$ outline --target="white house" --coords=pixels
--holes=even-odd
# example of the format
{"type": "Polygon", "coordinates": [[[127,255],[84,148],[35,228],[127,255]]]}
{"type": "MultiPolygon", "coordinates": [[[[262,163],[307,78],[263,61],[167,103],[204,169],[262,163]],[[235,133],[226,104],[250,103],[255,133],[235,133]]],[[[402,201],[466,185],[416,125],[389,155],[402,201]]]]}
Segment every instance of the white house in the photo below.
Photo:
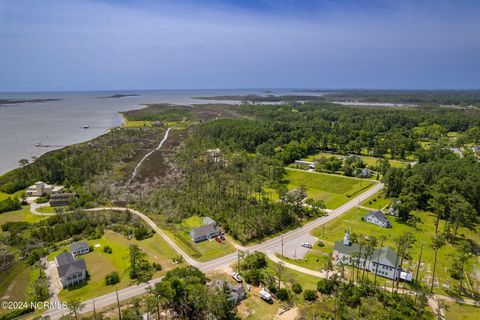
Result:
{"type": "Polygon", "coordinates": [[[64,187],[65,186],[51,185],[47,184],[41,181],[38,181],[33,185],[27,188],[27,193],[26,191],[27,196],[36,197],[41,197],[47,195],[55,194],[59,194],[63,193],[64,187]]]}
{"type": "Polygon", "coordinates": [[[380,276],[390,279],[397,279],[399,278],[406,281],[412,281],[412,273],[404,271],[402,269],[398,264],[400,263],[400,259],[395,251],[391,248],[387,246],[374,250],[370,255],[366,256],[365,252],[365,248],[355,243],[351,243],[349,235],[347,231],[343,240],[337,241],[335,243],[333,254],[334,263],[341,263],[349,265],[353,265],[358,268],[367,270],[380,276]]]}
{"type": "Polygon", "coordinates": [[[80,284],[86,280],[86,265],[83,259],[78,260],[74,258],[73,254],[70,252],[64,251],[55,258],[56,264],[57,269],[60,280],[64,288],[80,284]]]}
{"type": "Polygon", "coordinates": [[[382,227],[386,228],[390,228],[392,226],[391,225],[390,221],[386,218],[384,213],[383,212],[378,210],[379,211],[373,211],[366,214],[363,218],[364,221],[375,224],[382,227]]]}

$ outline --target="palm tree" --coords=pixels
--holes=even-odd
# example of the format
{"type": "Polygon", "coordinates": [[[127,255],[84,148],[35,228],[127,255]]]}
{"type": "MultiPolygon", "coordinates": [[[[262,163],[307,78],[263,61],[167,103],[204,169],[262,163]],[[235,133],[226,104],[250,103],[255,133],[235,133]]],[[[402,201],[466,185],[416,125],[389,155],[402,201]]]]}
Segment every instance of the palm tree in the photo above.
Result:
{"type": "Polygon", "coordinates": [[[445,240],[443,235],[436,235],[432,237],[432,241],[431,246],[434,251],[434,262],[432,278],[431,289],[431,293],[433,293],[434,284],[435,278],[436,269],[437,257],[438,250],[445,245],[445,240]]]}

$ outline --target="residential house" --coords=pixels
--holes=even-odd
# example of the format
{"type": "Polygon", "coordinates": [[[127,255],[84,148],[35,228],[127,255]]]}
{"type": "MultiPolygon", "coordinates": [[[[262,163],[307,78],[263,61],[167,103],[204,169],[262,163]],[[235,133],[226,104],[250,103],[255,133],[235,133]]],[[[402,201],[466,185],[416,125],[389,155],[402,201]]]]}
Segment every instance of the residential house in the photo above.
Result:
{"type": "Polygon", "coordinates": [[[333,258],[335,263],[341,263],[349,265],[354,265],[355,267],[369,271],[383,277],[394,280],[399,278],[406,281],[412,281],[412,276],[411,272],[403,271],[399,264],[400,260],[396,252],[388,246],[383,247],[379,249],[375,249],[370,255],[366,256],[365,252],[365,248],[355,243],[351,243],[348,232],[346,232],[344,239],[335,242],[333,253],[333,258]]]}
{"type": "Polygon", "coordinates": [[[85,281],[87,276],[86,271],[86,265],[83,259],[76,260],[71,252],[64,251],[55,258],[56,264],[57,269],[60,280],[64,288],[72,286],[77,285],[85,281]]]}
{"type": "Polygon", "coordinates": [[[218,163],[222,161],[222,157],[221,150],[218,148],[214,149],[208,149],[207,152],[207,162],[214,163],[218,163]]]}
{"type": "Polygon", "coordinates": [[[220,231],[216,228],[215,224],[209,224],[196,228],[194,228],[190,233],[190,235],[192,239],[195,243],[216,237],[220,235],[220,231]]]}
{"type": "Polygon", "coordinates": [[[40,197],[53,194],[59,194],[63,193],[64,187],[65,186],[50,185],[45,183],[41,181],[37,181],[33,186],[28,187],[26,192],[27,196],[36,197],[40,197]]]}
{"type": "Polygon", "coordinates": [[[212,289],[223,288],[225,284],[228,288],[230,292],[230,298],[235,302],[238,304],[243,300],[246,299],[246,294],[245,290],[241,284],[235,285],[233,285],[225,281],[219,280],[213,280],[209,285],[209,289],[212,289]]]}
{"type": "Polygon", "coordinates": [[[75,198],[76,194],[74,193],[61,193],[57,194],[53,194],[50,196],[50,200],[49,202],[51,207],[66,206],[68,206],[73,198],[75,198]]]}
{"type": "Polygon", "coordinates": [[[363,218],[363,220],[367,222],[372,223],[385,228],[389,228],[391,227],[391,223],[390,222],[382,211],[376,210],[378,211],[373,211],[366,214],[363,218]]]}
{"type": "Polygon", "coordinates": [[[295,164],[300,165],[304,165],[308,167],[310,169],[314,169],[316,165],[316,162],[312,162],[299,160],[295,160],[294,163],[295,164]]]}
{"type": "Polygon", "coordinates": [[[471,149],[473,153],[480,153],[480,146],[473,146],[471,149]]]}
{"type": "Polygon", "coordinates": [[[86,254],[90,252],[90,248],[87,242],[74,242],[70,247],[70,249],[73,255],[76,256],[86,254]]]}

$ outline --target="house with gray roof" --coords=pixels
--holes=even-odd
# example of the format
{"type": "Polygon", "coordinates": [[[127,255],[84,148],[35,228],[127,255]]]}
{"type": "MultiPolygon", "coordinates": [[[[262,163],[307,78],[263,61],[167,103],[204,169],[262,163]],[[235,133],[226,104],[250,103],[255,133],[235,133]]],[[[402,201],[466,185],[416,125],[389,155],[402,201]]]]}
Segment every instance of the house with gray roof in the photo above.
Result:
{"type": "Polygon", "coordinates": [[[86,265],[84,259],[76,259],[71,252],[64,251],[58,255],[55,259],[58,274],[61,282],[64,288],[80,284],[86,280],[86,265]]]}
{"type": "Polygon", "coordinates": [[[243,300],[246,299],[246,294],[245,290],[241,284],[237,285],[233,285],[225,281],[219,280],[213,280],[209,285],[209,289],[216,290],[219,288],[221,289],[226,285],[230,292],[230,296],[231,300],[238,304],[243,300]]]}
{"type": "Polygon", "coordinates": [[[71,245],[70,244],[70,249],[73,255],[76,256],[89,253],[90,252],[90,248],[87,242],[76,242],[71,245]]]}
{"type": "Polygon", "coordinates": [[[190,232],[190,235],[192,239],[195,243],[216,237],[220,235],[220,231],[216,227],[215,223],[211,223],[209,224],[195,228],[190,232]]]}
{"type": "Polygon", "coordinates": [[[400,277],[402,280],[411,281],[412,279],[412,274],[402,270],[401,266],[398,266],[400,260],[396,252],[391,247],[387,246],[374,250],[368,257],[365,253],[365,248],[355,243],[351,243],[346,233],[344,240],[336,241],[333,252],[333,258],[335,263],[341,263],[349,265],[353,265],[358,268],[364,269],[383,277],[390,279],[396,279],[400,277]]]}
{"type": "Polygon", "coordinates": [[[391,227],[391,223],[390,222],[382,211],[376,210],[378,211],[373,211],[366,214],[363,218],[363,220],[367,222],[372,223],[385,228],[389,228],[391,227]]]}

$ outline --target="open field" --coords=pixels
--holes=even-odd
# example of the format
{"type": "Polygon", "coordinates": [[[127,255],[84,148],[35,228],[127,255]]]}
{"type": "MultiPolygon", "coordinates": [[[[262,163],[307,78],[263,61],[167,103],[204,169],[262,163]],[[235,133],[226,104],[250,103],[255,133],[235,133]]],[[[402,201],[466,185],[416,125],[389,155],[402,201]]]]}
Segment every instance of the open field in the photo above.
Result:
{"type": "Polygon", "coordinates": [[[36,210],[42,213],[53,213],[57,212],[54,210],[59,209],[66,209],[67,207],[62,206],[54,207],[49,206],[45,207],[41,207],[36,210]]]}
{"type": "MultiPolygon", "coordinates": [[[[343,239],[345,229],[350,229],[351,234],[370,236],[374,236],[378,239],[383,235],[386,239],[384,245],[388,245],[395,249],[396,247],[394,239],[407,232],[411,232],[416,240],[410,252],[412,257],[411,261],[405,261],[403,266],[405,269],[414,270],[420,253],[421,246],[424,245],[422,257],[423,264],[421,265],[419,274],[424,283],[431,283],[431,278],[434,252],[431,248],[431,239],[434,234],[434,222],[435,218],[430,213],[424,212],[414,212],[415,216],[421,220],[414,226],[404,223],[393,217],[387,217],[393,225],[391,229],[383,228],[370,223],[364,222],[360,219],[368,210],[358,208],[354,208],[340,217],[326,224],[325,229],[325,235],[323,238],[323,227],[315,229],[311,234],[322,239],[326,246],[320,249],[327,253],[331,253],[335,241],[343,239]]],[[[451,296],[453,288],[459,284],[459,281],[451,278],[449,271],[457,253],[457,249],[450,244],[446,244],[438,253],[436,277],[440,283],[435,288],[435,292],[451,296]]],[[[468,263],[466,268],[470,278],[470,282],[476,285],[478,291],[479,279],[473,279],[472,275],[479,273],[478,257],[474,256],[468,263]]],[[[480,243],[480,235],[474,231],[464,228],[460,228],[458,233],[477,245],[480,243]]],[[[439,230],[443,230],[444,222],[440,222],[439,230]]],[[[297,264],[308,267],[308,264],[297,264]]]]}
{"type": "MultiPolygon", "coordinates": [[[[34,279],[34,270],[25,263],[19,263],[7,270],[0,273],[0,301],[27,301],[27,296],[28,288],[30,281],[34,279]]],[[[0,308],[0,314],[8,313],[13,310],[8,310],[0,308]]]]}
{"type": "Polygon", "coordinates": [[[328,253],[321,251],[319,247],[315,244],[313,247],[313,249],[308,252],[303,259],[297,259],[297,260],[285,257],[281,257],[281,255],[277,254],[278,258],[287,262],[293,264],[306,268],[316,271],[321,271],[326,261],[326,260],[330,259],[330,255],[328,253]]]}
{"type": "Polygon", "coordinates": [[[328,174],[286,168],[287,174],[285,178],[289,190],[300,187],[302,185],[306,186],[308,196],[316,200],[322,200],[325,202],[327,209],[334,209],[349,201],[350,199],[367,190],[375,184],[373,181],[328,174]]]}
{"type": "Polygon", "coordinates": [[[10,194],[4,193],[0,191],[0,201],[2,201],[10,197],[11,198],[20,198],[20,197],[23,192],[23,190],[19,191],[18,191],[12,194],[10,194]]]}
{"type": "Polygon", "coordinates": [[[198,216],[193,216],[181,221],[181,223],[173,225],[168,229],[164,230],[172,240],[173,240],[188,254],[199,261],[207,261],[226,255],[235,251],[235,249],[228,239],[219,243],[213,239],[195,243],[191,239],[189,234],[192,229],[203,225],[202,218],[198,216]]]}
{"type": "Polygon", "coordinates": [[[22,206],[22,208],[18,210],[14,211],[11,211],[0,214],[0,225],[4,224],[8,222],[17,222],[22,221],[30,223],[35,223],[44,219],[49,218],[43,216],[35,215],[30,212],[30,207],[28,206],[22,206]]]}
{"type": "Polygon", "coordinates": [[[361,206],[379,210],[389,206],[389,205],[391,201],[388,199],[384,198],[381,194],[382,193],[376,193],[362,202],[361,201],[361,206]]]}
{"type": "MultiPolygon", "coordinates": [[[[88,241],[89,245],[93,246],[95,250],[81,257],[86,261],[88,274],[90,275],[90,280],[84,285],[71,289],[61,290],[60,295],[61,300],[67,300],[74,297],[83,300],[110,292],[114,291],[116,288],[120,289],[136,283],[128,278],[128,273],[129,245],[133,244],[137,244],[146,252],[148,257],[151,262],[156,262],[162,264],[162,271],[156,273],[153,277],[157,277],[162,274],[167,270],[176,266],[171,260],[177,255],[173,249],[168,246],[160,236],[156,235],[150,238],[139,241],[134,239],[130,240],[119,234],[107,230],[102,238],[88,241]],[[104,282],[105,275],[116,270],[120,275],[122,281],[114,286],[107,286],[104,282]],[[103,252],[103,247],[107,245],[114,251],[110,254],[103,252]]],[[[67,246],[60,248],[48,256],[49,260],[53,260],[55,256],[64,250],[69,250],[67,246]]]]}
{"type": "Polygon", "coordinates": [[[475,320],[480,319],[480,307],[478,307],[467,305],[455,303],[448,303],[449,307],[449,309],[446,313],[446,320],[475,320]]]}
{"type": "MultiPolygon", "coordinates": [[[[338,154],[325,152],[321,152],[314,155],[311,155],[301,160],[310,161],[312,161],[317,158],[323,158],[321,157],[329,158],[333,156],[338,158],[342,158],[346,156],[338,154]]],[[[376,166],[377,162],[380,158],[372,157],[370,156],[358,155],[369,168],[376,166]]],[[[389,160],[391,166],[394,167],[400,167],[405,168],[408,164],[408,162],[401,161],[397,160],[389,160]]]]}

